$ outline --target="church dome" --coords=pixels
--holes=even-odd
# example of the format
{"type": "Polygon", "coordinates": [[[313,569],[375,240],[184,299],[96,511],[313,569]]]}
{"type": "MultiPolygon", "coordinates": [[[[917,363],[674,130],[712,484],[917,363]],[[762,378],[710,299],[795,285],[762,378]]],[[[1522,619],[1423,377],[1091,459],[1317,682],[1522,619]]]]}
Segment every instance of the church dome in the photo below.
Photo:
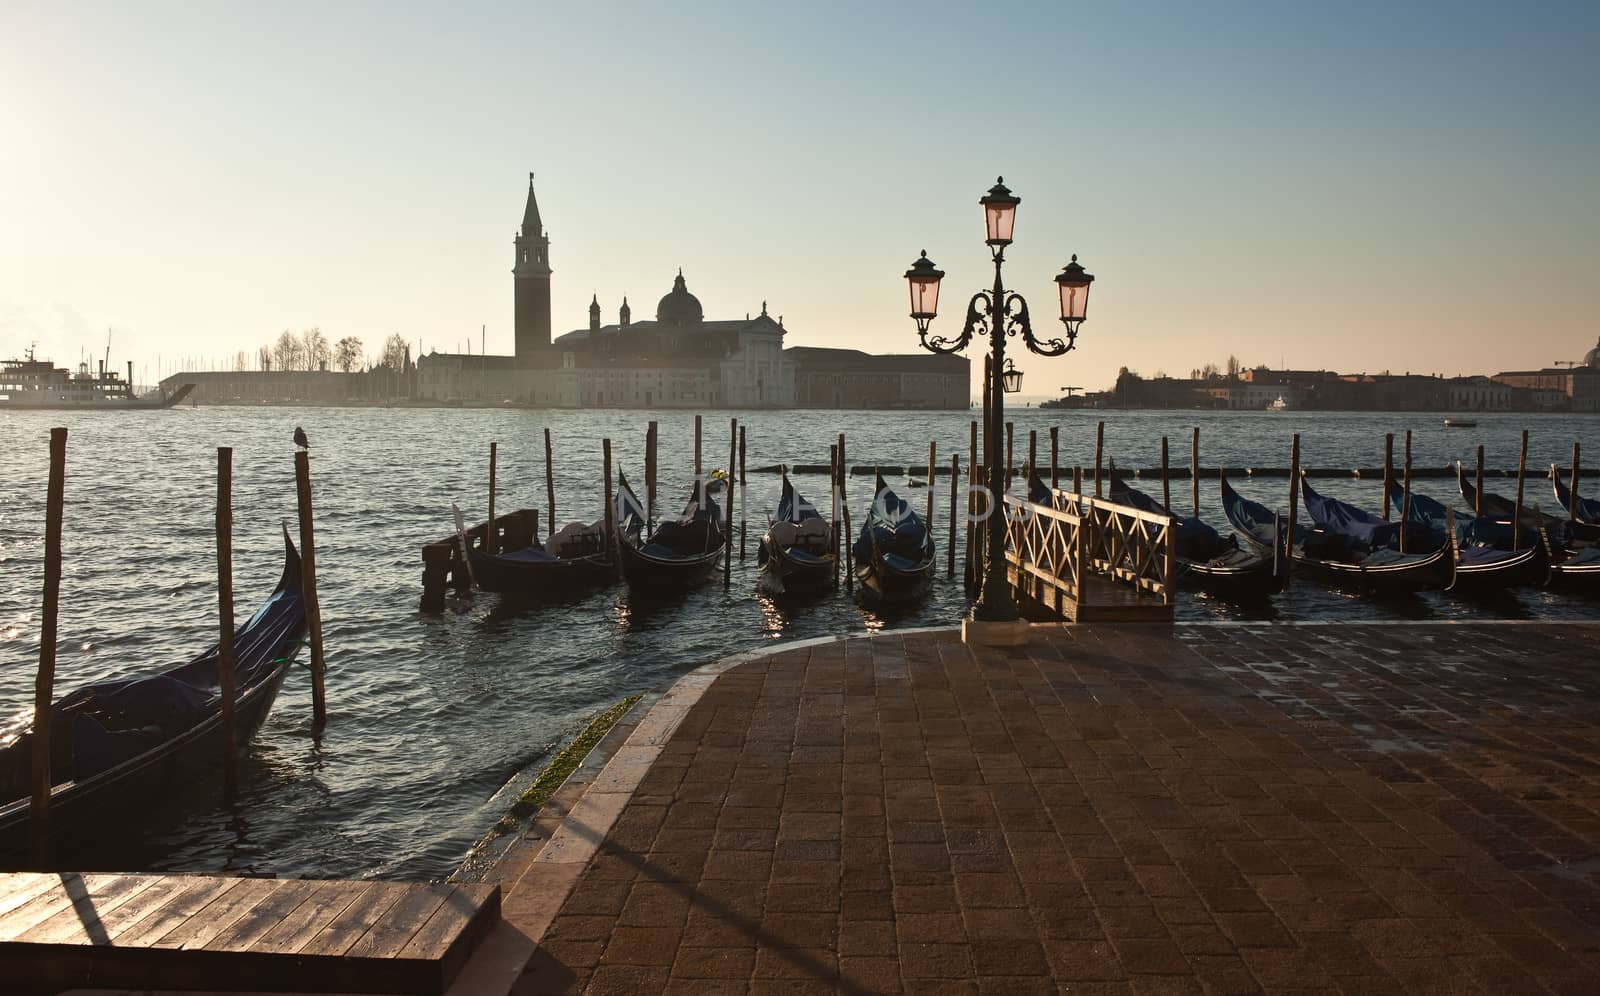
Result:
{"type": "Polygon", "coordinates": [[[671,292],[664,296],[658,304],[656,316],[658,322],[679,325],[697,324],[703,321],[703,309],[698,299],[687,290],[685,280],[680,269],[671,292]]]}
{"type": "Polygon", "coordinates": [[[1597,341],[1597,345],[1586,354],[1584,360],[1584,365],[1591,368],[1600,369],[1600,341],[1597,341]]]}

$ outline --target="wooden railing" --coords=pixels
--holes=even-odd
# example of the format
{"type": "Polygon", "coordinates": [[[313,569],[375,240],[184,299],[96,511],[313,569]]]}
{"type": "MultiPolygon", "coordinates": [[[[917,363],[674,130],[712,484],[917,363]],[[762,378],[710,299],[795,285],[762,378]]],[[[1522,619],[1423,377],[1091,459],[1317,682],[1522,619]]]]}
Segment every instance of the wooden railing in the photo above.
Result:
{"type": "Polygon", "coordinates": [[[1175,569],[1175,537],[1171,517],[1055,489],[1048,503],[1033,503],[1018,495],[1006,494],[1006,556],[1017,597],[1034,602],[1067,618],[1171,618],[1175,569]]]}

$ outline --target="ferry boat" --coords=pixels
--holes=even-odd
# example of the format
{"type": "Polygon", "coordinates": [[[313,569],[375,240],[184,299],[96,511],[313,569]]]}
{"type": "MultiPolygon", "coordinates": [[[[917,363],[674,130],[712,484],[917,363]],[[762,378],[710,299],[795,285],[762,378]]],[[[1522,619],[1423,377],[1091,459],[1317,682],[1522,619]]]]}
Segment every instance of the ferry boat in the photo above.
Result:
{"type": "Polygon", "coordinates": [[[1290,406],[1283,396],[1279,395],[1275,400],[1266,406],[1266,410],[1270,412],[1280,412],[1288,410],[1290,406]]]}
{"type": "Polygon", "coordinates": [[[98,373],[91,372],[88,363],[80,363],[76,373],[56,366],[50,361],[37,359],[31,347],[24,358],[0,360],[0,409],[87,409],[132,410],[168,408],[183,400],[194,388],[194,384],[184,384],[170,395],[160,392],[153,397],[135,397],[132,385],[132,362],[128,366],[128,378],[124,379],[115,371],[107,372],[102,362],[98,373]]]}

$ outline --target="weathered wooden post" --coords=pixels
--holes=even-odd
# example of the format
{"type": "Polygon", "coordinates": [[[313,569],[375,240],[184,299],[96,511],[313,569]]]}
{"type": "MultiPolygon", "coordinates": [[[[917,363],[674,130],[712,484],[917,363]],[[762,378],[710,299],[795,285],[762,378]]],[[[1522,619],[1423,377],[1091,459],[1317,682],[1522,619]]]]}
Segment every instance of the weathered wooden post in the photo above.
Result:
{"type": "Polygon", "coordinates": [[[1382,496],[1383,517],[1386,522],[1389,518],[1390,501],[1389,497],[1392,478],[1393,433],[1386,433],[1384,445],[1384,463],[1383,467],[1382,496]]]}
{"type": "Polygon", "coordinates": [[[50,429],[50,467],[47,486],[45,542],[45,565],[39,666],[36,674],[35,705],[32,729],[32,792],[30,806],[30,825],[33,862],[42,870],[50,864],[51,844],[49,813],[53,780],[51,758],[53,685],[57,645],[58,611],[62,565],[61,541],[63,528],[65,459],[68,430],[62,426],[50,429]]]}
{"type": "Polygon", "coordinates": [[[1049,431],[1050,437],[1050,486],[1053,492],[1058,486],[1058,462],[1059,426],[1051,426],[1049,431]]]}
{"type": "Polygon", "coordinates": [[[1169,456],[1168,437],[1164,435],[1161,440],[1161,478],[1163,498],[1163,507],[1170,512],[1171,506],[1169,483],[1169,456]]]}
{"type": "Polygon", "coordinates": [[[1094,475],[1095,498],[1100,500],[1103,496],[1102,479],[1102,468],[1105,422],[1102,420],[1097,423],[1094,475]]]}
{"type": "Polygon", "coordinates": [[[491,440],[490,449],[488,497],[488,517],[486,526],[485,545],[485,552],[492,555],[498,551],[498,531],[496,527],[495,512],[497,452],[497,443],[491,440]]]}
{"type": "Polygon", "coordinates": [[[299,449],[295,454],[295,460],[302,567],[302,590],[307,622],[311,657],[313,710],[314,726],[321,727],[326,721],[323,642],[316,582],[315,549],[308,453],[299,449]]]}
{"type": "Polygon", "coordinates": [[[951,454],[951,478],[947,551],[947,577],[954,577],[955,555],[957,534],[956,529],[960,473],[959,454],[951,454]]]}
{"type": "Polygon", "coordinates": [[[930,441],[928,450],[927,471],[927,480],[928,490],[926,506],[925,527],[930,535],[934,535],[934,499],[936,487],[935,465],[936,455],[936,442],[930,441]]]}
{"type": "Polygon", "coordinates": [[[964,540],[964,583],[970,588],[974,582],[975,543],[973,523],[976,511],[976,496],[973,489],[977,486],[979,469],[978,430],[978,420],[970,420],[969,425],[969,473],[964,540]]]}
{"type": "Polygon", "coordinates": [[[218,447],[217,503],[215,520],[217,547],[219,624],[218,656],[223,746],[224,799],[230,805],[234,799],[237,785],[237,755],[234,622],[231,529],[232,448],[218,447]]]}
{"type": "MultiPolygon", "coordinates": [[[[840,432],[837,438],[837,473],[838,499],[841,509],[847,508],[847,479],[849,471],[847,462],[845,433],[840,432]]],[[[835,551],[836,561],[841,555],[840,544],[848,545],[848,540],[844,533],[837,528],[839,520],[835,519],[835,551]]]]}
{"type": "MultiPolygon", "coordinates": [[[[1569,521],[1575,521],[1579,495],[1580,453],[1580,442],[1575,439],[1573,443],[1568,506],[1569,521]]],[[[1555,474],[1554,467],[1551,474],[1555,474]]]]}
{"type": "Polygon", "coordinates": [[[1475,492],[1475,500],[1474,513],[1475,517],[1482,517],[1484,462],[1484,446],[1480,443],[1476,449],[1475,492]]]}
{"type": "Polygon", "coordinates": [[[1037,475],[1037,430],[1029,430],[1028,473],[1030,477],[1037,475]]]}
{"type": "Polygon", "coordinates": [[[1014,467],[1013,452],[1014,423],[1007,421],[1005,425],[1006,437],[1004,488],[1006,492],[1010,490],[1014,467]]]}
{"type": "Polygon", "coordinates": [[[611,568],[614,573],[620,567],[616,542],[616,529],[615,512],[612,498],[613,492],[611,439],[603,438],[602,442],[603,464],[603,489],[604,510],[603,514],[604,542],[607,555],[611,562],[611,568]]]}
{"type": "MultiPolygon", "coordinates": [[[[1412,461],[1411,430],[1406,429],[1404,440],[1404,458],[1402,488],[1402,500],[1397,511],[1400,522],[1400,538],[1399,547],[1402,554],[1407,552],[1407,536],[1409,524],[1409,502],[1411,487],[1412,461]]],[[[1387,493],[1385,499],[1385,507],[1389,506],[1387,493]]]]}
{"type": "MultiPolygon", "coordinates": [[[[447,544],[430,544],[422,547],[422,557],[424,564],[423,591],[419,607],[421,612],[432,614],[442,612],[445,606],[447,584],[452,558],[451,547],[447,544]]],[[[537,540],[537,528],[533,536],[537,540]]]]}
{"type": "Polygon", "coordinates": [[[740,560],[744,560],[746,555],[746,541],[747,529],[746,506],[747,483],[746,478],[746,427],[740,425],[738,441],[739,507],[740,560]]]}
{"type": "Polygon", "coordinates": [[[1528,443],[1528,430],[1524,429],[1521,436],[1521,447],[1518,467],[1516,497],[1514,505],[1513,528],[1513,549],[1520,549],[1520,531],[1523,505],[1526,462],[1528,443]]]}
{"type": "MultiPolygon", "coordinates": [[[[1199,500],[1200,490],[1199,479],[1200,475],[1199,460],[1199,443],[1200,429],[1197,425],[1192,431],[1191,450],[1191,469],[1192,503],[1193,514],[1197,519],[1199,516],[1199,500]]],[[[1219,481],[1222,476],[1219,470],[1219,481]]]]}
{"type": "MultiPolygon", "coordinates": [[[[847,538],[843,548],[846,561],[845,580],[847,592],[853,592],[854,563],[853,558],[853,545],[847,538]]],[[[851,529],[849,509],[847,503],[842,510],[844,531],[847,535],[851,529]]],[[[835,563],[837,572],[837,557],[835,563]]]]}
{"type": "MultiPolygon", "coordinates": [[[[1300,449],[1300,436],[1296,432],[1292,437],[1289,496],[1289,509],[1287,530],[1284,542],[1287,548],[1292,549],[1293,539],[1298,516],[1300,449]]],[[[1283,565],[1283,575],[1287,581],[1292,563],[1292,557],[1286,556],[1283,565]]]]}
{"type": "Polygon", "coordinates": [[[544,448],[547,485],[547,506],[548,510],[547,535],[552,536],[556,530],[556,516],[555,491],[553,473],[553,456],[551,432],[547,426],[544,430],[544,448]]]}
{"type": "Polygon", "coordinates": [[[736,485],[735,469],[740,435],[740,429],[737,418],[732,418],[730,422],[730,446],[728,468],[725,476],[724,499],[725,510],[724,515],[724,579],[725,587],[731,583],[732,538],[734,489],[736,485]]]}
{"type": "Polygon", "coordinates": [[[697,479],[701,478],[703,472],[702,463],[702,415],[696,414],[694,424],[694,472],[697,479]]]}
{"type": "Polygon", "coordinates": [[[839,580],[839,566],[841,557],[840,542],[840,524],[839,519],[841,500],[840,488],[841,470],[838,444],[832,444],[830,448],[830,535],[834,556],[833,571],[833,583],[836,588],[839,580]]]}
{"type": "Polygon", "coordinates": [[[658,465],[658,422],[652,419],[648,424],[646,447],[646,527],[653,529],[654,515],[657,493],[658,465]]]}

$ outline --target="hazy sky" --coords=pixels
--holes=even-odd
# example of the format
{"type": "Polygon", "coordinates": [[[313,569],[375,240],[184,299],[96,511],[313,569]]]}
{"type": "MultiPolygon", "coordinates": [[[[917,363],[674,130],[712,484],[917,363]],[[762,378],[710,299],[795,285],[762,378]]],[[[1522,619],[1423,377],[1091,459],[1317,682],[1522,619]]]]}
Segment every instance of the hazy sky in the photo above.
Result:
{"type": "Polygon", "coordinates": [[[307,325],[376,345],[390,332],[452,350],[486,326],[490,351],[511,351],[511,241],[532,169],[552,242],[555,331],[582,327],[596,291],[610,322],[625,293],[639,318],[650,317],[680,265],[711,319],[741,316],[767,300],[797,343],[908,352],[917,346],[901,273],[922,248],[948,273],[938,331],[956,331],[967,295],[991,281],[977,199],[1001,172],[1023,200],[1006,275],[1048,331],[1056,331],[1053,276],[1074,251],[1098,278],[1078,351],[1063,359],[1020,358],[1030,395],[1061,385],[1108,386],[1119,366],[1178,375],[1233,353],[1247,362],[1360,370],[1487,372],[1580,357],[1600,333],[1592,303],[1600,246],[1600,6],[1516,4],[762,4],[513,3],[448,12],[437,5],[8,3],[0,9],[0,353],[15,356],[32,340],[61,363],[101,353],[113,327],[112,359],[155,371],[157,355],[226,357],[307,325]]]}

